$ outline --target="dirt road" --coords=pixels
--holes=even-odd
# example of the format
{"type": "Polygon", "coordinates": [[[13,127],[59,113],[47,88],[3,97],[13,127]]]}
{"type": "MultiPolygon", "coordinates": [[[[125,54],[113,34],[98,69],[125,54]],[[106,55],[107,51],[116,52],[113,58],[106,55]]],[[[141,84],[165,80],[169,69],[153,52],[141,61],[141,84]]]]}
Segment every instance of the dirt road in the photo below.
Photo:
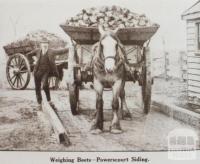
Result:
{"type": "Polygon", "coordinates": [[[81,90],[80,95],[80,107],[81,115],[75,117],[71,115],[68,100],[68,91],[52,91],[52,98],[59,110],[59,114],[62,120],[64,125],[70,133],[71,146],[67,147],[58,144],[47,118],[42,112],[38,112],[36,109],[35,95],[34,90],[29,89],[21,91],[7,90],[0,90],[0,150],[43,150],[66,151],[125,151],[159,150],[167,150],[167,136],[169,132],[177,128],[188,128],[194,130],[199,136],[199,130],[164,115],[153,110],[147,116],[142,113],[141,106],[140,89],[128,86],[130,87],[126,89],[127,102],[128,106],[132,113],[133,119],[131,120],[125,120],[121,121],[121,125],[124,132],[121,134],[113,134],[109,133],[109,128],[112,114],[111,113],[111,91],[104,91],[104,109],[105,119],[104,125],[105,132],[99,135],[93,135],[89,133],[91,118],[91,116],[95,108],[95,95],[94,91],[87,89],[81,90]]]}

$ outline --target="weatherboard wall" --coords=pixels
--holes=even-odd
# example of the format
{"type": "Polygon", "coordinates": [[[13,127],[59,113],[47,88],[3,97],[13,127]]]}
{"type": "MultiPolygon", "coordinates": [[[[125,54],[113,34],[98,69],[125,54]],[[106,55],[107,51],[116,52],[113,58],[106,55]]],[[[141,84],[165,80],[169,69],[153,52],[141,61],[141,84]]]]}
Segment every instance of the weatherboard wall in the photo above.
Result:
{"type": "Polygon", "coordinates": [[[200,17],[199,19],[189,20],[187,20],[187,27],[186,25],[187,33],[187,80],[188,84],[187,86],[188,102],[192,104],[200,105],[200,51],[198,51],[197,44],[197,23],[199,23],[200,21],[200,17]]]}

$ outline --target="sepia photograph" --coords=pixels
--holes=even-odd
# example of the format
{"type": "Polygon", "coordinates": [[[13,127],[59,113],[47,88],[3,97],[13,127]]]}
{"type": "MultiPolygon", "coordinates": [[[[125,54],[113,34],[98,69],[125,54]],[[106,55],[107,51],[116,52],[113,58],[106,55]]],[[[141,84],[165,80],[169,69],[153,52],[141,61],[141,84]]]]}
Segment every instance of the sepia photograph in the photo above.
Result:
{"type": "Polygon", "coordinates": [[[22,163],[31,158],[36,159],[36,153],[46,153],[47,157],[37,157],[38,161],[43,158],[43,163],[152,163],[157,162],[160,152],[160,157],[168,162],[183,162],[190,159],[192,163],[199,161],[200,140],[200,0],[194,0],[72,0],[0,0],[0,149],[0,160],[5,163],[17,162],[22,163]],[[27,159],[17,158],[17,153],[28,153],[27,159]],[[92,153],[101,153],[96,156],[92,153]]]}

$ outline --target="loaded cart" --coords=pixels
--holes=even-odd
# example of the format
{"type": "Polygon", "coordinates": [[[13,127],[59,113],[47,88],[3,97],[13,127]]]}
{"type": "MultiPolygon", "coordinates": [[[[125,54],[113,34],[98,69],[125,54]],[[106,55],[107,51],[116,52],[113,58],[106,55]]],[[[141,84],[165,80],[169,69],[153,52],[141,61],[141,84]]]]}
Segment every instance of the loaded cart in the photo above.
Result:
{"type": "MultiPolygon", "coordinates": [[[[6,67],[6,73],[8,82],[12,89],[21,90],[25,89],[28,85],[30,81],[31,76],[31,72],[33,71],[35,64],[33,57],[28,55],[29,53],[39,47],[39,40],[44,39],[48,40],[50,44],[50,47],[54,48],[63,47],[67,44],[65,42],[54,34],[46,32],[46,31],[41,30],[39,31],[33,32],[29,34],[27,34],[25,38],[15,42],[13,42],[3,47],[5,51],[8,56],[8,59],[6,67]]],[[[62,55],[57,57],[56,60],[56,64],[60,70],[61,70],[64,65],[67,64],[67,55],[62,55]]],[[[53,77],[49,79],[50,87],[55,87],[56,83],[59,80],[53,77]]]]}
{"type": "MultiPolygon", "coordinates": [[[[139,82],[142,87],[142,93],[144,105],[144,113],[148,113],[150,109],[151,101],[151,88],[152,84],[151,69],[151,62],[150,49],[148,46],[151,37],[155,34],[159,27],[159,25],[155,25],[150,27],[136,27],[120,28],[118,32],[118,36],[125,48],[128,61],[129,61],[129,67],[135,70],[136,66],[138,71],[137,73],[139,82]]],[[[74,47],[69,54],[69,61],[68,65],[69,75],[73,76],[71,81],[69,81],[69,97],[72,113],[76,111],[78,107],[79,97],[79,87],[82,82],[92,82],[93,78],[92,69],[85,70],[85,66],[89,59],[88,58],[89,55],[92,55],[92,47],[95,43],[99,41],[100,35],[97,27],[84,27],[72,26],[64,24],[59,26],[75,41],[74,47]]],[[[131,77],[132,72],[128,72],[126,77],[126,81],[131,81],[135,80],[131,77]]]]}

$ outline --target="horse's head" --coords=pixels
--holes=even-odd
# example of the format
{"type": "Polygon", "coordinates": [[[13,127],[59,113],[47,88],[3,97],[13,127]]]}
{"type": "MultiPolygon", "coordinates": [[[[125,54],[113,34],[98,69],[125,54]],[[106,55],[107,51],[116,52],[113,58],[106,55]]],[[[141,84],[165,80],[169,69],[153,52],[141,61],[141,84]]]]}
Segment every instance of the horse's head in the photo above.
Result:
{"type": "Polygon", "coordinates": [[[116,56],[117,52],[118,44],[119,41],[116,34],[118,30],[119,29],[111,30],[104,30],[102,26],[99,26],[100,37],[100,41],[101,51],[103,54],[105,62],[105,68],[106,72],[111,73],[114,71],[115,65],[116,56]]]}

